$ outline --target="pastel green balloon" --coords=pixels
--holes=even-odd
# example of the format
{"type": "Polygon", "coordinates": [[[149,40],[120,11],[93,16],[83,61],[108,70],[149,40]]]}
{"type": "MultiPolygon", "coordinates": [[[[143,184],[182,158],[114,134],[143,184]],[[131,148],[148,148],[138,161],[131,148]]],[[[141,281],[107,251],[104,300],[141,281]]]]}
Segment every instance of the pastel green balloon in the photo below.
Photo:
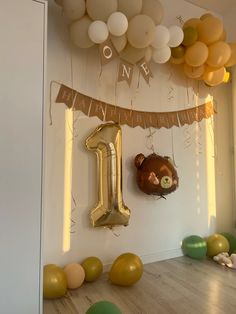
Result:
{"type": "Polygon", "coordinates": [[[85,281],[88,282],[92,282],[98,279],[102,273],[103,271],[103,265],[101,261],[96,257],[88,257],[81,264],[84,269],[85,273],[85,281]]]}
{"type": "Polygon", "coordinates": [[[182,248],[184,255],[186,255],[194,259],[202,259],[206,257],[207,250],[207,246],[206,241],[201,237],[196,235],[192,235],[190,236],[185,238],[182,243],[182,248]]]}
{"type": "Polygon", "coordinates": [[[87,310],[86,314],[122,314],[122,313],[118,307],[114,304],[108,301],[99,301],[94,304],[87,310]]]}
{"type": "Polygon", "coordinates": [[[184,34],[184,38],[182,44],[182,45],[186,46],[190,46],[194,44],[197,41],[198,37],[197,29],[192,27],[188,27],[183,30],[184,34]]]}
{"type": "Polygon", "coordinates": [[[180,46],[172,48],[171,49],[171,56],[174,58],[183,58],[185,53],[185,49],[181,44],[180,46]]]}

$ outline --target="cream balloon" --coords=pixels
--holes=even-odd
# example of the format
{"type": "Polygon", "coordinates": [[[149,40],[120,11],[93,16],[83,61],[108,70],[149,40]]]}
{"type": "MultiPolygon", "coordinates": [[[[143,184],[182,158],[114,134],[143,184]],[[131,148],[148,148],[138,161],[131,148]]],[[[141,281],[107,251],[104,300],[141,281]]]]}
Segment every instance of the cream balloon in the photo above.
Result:
{"type": "Polygon", "coordinates": [[[178,26],[171,26],[169,29],[169,36],[168,46],[171,47],[175,47],[179,46],[182,42],[184,37],[184,34],[182,28],[178,26]]]}
{"type": "Polygon", "coordinates": [[[225,65],[226,67],[230,67],[236,65],[236,43],[229,43],[229,45],[231,49],[231,55],[229,59],[225,65]]]}
{"type": "Polygon", "coordinates": [[[186,49],[185,56],[185,61],[188,65],[196,67],[203,65],[206,61],[208,57],[208,48],[204,43],[197,41],[191,46],[186,49]]]}
{"type": "Polygon", "coordinates": [[[127,43],[127,38],[125,34],[123,35],[118,37],[114,36],[111,35],[110,38],[112,42],[112,43],[119,54],[123,49],[124,49],[127,43]]]}
{"type": "Polygon", "coordinates": [[[140,60],[145,56],[146,50],[145,48],[140,49],[136,48],[135,48],[129,44],[127,44],[124,50],[120,53],[120,57],[126,61],[132,64],[134,64],[140,60]]]}
{"type": "Polygon", "coordinates": [[[153,20],[156,25],[160,24],[164,16],[164,9],[160,1],[158,0],[143,0],[143,4],[141,13],[148,16],[153,20]]]}
{"type": "Polygon", "coordinates": [[[85,4],[85,0],[63,0],[63,12],[65,16],[71,20],[77,20],[84,16],[86,8],[85,4]]]}
{"type": "Polygon", "coordinates": [[[129,20],[135,16],[136,15],[140,14],[140,13],[142,9],[143,1],[141,0],[118,0],[118,11],[122,12],[127,18],[129,20]]]}
{"type": "Polygon", "coordinates": [[[87,12],[91,19],[94,20],[100,20],[106,22],[111,14],[117,11],[118,5],[117,0],[87,0],[86,3],[87,12]]]}
{"type": "Polygon", "coordinates": [[[170,34],[168,28],[162,25],[157,25],[155,29],[155,32],[154,39],[151,44],[155,49],[160,48],[164,46],[166,46],[170,39],[170,34]]]}
{"type": "Polygon", "coordinates": [[[197,27],[198,33],[198,40],[208,45],[209,45],[219,40],[223,32],[223,24],[221,20],[213,16],[209,16],[199,23],[197,27]]]}
{"type": "Polygon", "coordinates": [[[149,62],[150,62],[152,58],[153,50],[151,46],[150,46],[148,47],[147,47],[145,52],[145,56],[144,56],[146,61],[149,62]]]}
{"type": "Polygon", "coordinates": [[[219,68],[224,66],[228,61],[231,55],[231,50],[230,46],[226,43],[222,41],[220,41],[213,44],[208,47],[209,53],[207,61],[206,61],[209,66],[219,68]]]}
{"type": "Polygon", "coordinates": [[[188,20],[184,23],[183,28],[184,29],[188,27],[190,27],[197,28],[198,24],[202,21],[198,18],[192,18],[188,20]]]}
{"type": "Polygon", "coordinates": [[[187,77],[195,79],[200,78],[203,74],[205,70],[205,65],[202,65],[198,67],[194,67],[187,65],[189,64],[184,64],[184,72],[187,77]]]}
{"type": "Polygon", "coordinates": [[[123,13],[119,12],[113,12],[109,17],[107,22],[107,26],[110,33],[115,36],[121,36],[125,34],[128,28],[128,21],[126,17],[123,13]]]}
{"type": "Polygon", "coordinates": [[[145,15],[138,15],[136,16],[130,20],[128,29],[127,33],[127,37],[129,42],[133,47],[138,48],[145,48],[150,45],[154,38],[155,32],[155,25],[151,18],[149,16],[145,15]]]}
{"type": "Polygon", "coordinates": [[[225,68],[223,67],[218,69],[214,68],[208,66],[205,71],[203,75],[203,79],[206,84],[213,87],[218,85],[222,83],[223,83],[226,72],[225,68]]]}
{"type": "Polygon", "coordinates": [[[102,43],[107,39],[109,34],[107,26],[103,21],[93,21],[90,25],[88,29],[88,34],[91,41],[98,44],[102,43]]]}
{"type": "Polygon", "coordinates": [[[158,49],[153,50],[153,53],[152,58],[155,63],[157,63],[161,64],[165,63],[170,59],[171,55],[171,50],[168,45],[164,46],[158,49]]]}
{"type": "Polygon", "coordinates": [[[88,31],[89,27],[92,22],[92,20],[86,15],[79,20],[74,22],[70,25],[70,30],[69,28],[70,33],[70,37],[73,43],[77,46],[81,48],[88,48],[94,45],[94,42],[91,41],[88,35],[88,31]]]}
{"type": "Polygon", "coordinates": [[[85,272],[83,268],[80,264],[74,263],[70,263],[72,264],[69,264],[64,267],[64,271],[66,275],[67,284],[67,288],[70,289],[76,289],[80,287],[83,283],[85,278],[85,272]]]}

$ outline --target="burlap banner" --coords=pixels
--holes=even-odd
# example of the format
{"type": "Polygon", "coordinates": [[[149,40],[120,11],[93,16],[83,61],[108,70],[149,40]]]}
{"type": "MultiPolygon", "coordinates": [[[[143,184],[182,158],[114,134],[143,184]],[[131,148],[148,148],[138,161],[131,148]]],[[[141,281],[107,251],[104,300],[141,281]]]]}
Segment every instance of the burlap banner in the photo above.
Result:
{"type": "MultiPolygon", "coordinates": [[[[208,102],[196,107],[179,111],[165,112],[148,112],[132,110],[112,105],[98,100],[80,93],[64,85],[61,85],[56,99],[56,103],[64,103],[69,108],[82,111],[86,115],[90,117],[96,116],[103,121],[112,121],[120,124],[124,124],[134,128],[134,127],[139,126],[145,129],[151,127],[159,129],[163,127],[166,128],[170,128],[174,126],[180,127],[186,124],[190,125],[195,121],[201,121],[202,119],[211,117],[215,112],[212,102],[208,102]]],[[[145,67],[145,71],[149,71],[145,67]]]]}

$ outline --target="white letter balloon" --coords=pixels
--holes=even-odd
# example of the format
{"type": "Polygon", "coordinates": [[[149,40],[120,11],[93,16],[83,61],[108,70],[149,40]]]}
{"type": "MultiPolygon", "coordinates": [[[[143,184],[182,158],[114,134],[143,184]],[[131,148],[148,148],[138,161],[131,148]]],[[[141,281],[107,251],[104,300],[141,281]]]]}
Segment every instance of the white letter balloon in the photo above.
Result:
{"type": "Polygon", "coordinates": [[[170,39],[170,34],[168,28],[162,25],[157,25],[155,29],[155,34],[153,42],[150,44],[155,48],[160,48],[167,45],[170,39]]]}
{"type": "Polygon", "coordinates": [[[128,28],[128,22],[127,18],[123,13],[119,12],[113,12],[109,17],[107,22],[107,26],[110,33],[115,36],[121,36],[125,34],[128,28]]]}
{"type": "Polygon", "coordinates": [[[91,23],[88,29],[88,34],[91,41],[97,44],[101,44],[102,43],[107,39],[109,34],[107,26],[105,22],[97,20],[91,23]]]}
{"type": "Polygon", "coordinates": [[[178,26],[172,26],[169,28],[170,38],[168,44],[169,47],[176,47],[180,45],[182,43],[184,36],[183,30],[178,26]]]}

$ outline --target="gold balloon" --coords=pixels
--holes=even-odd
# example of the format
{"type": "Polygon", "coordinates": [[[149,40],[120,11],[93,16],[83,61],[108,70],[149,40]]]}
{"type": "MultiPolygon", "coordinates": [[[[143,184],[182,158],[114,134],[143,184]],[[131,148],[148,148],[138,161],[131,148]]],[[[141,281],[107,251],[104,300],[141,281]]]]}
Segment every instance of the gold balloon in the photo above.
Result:
{"type": "Polygon", "coordinates": [[[183,64],[185,61],[184,57],[180,58],[177,58],[171,57],[169,61],[170,61],[170,63],[177,65],[183,64]]]}
{"type": "Polygon", "coordinates": [[[88,282],[92,282],[98,279],[102,273],[103,271],[103,265],[99,258],[95,257],[88,257],[81,264],[84,269],[85,273],[85,281],[88,282]]]}
{"type": "Polygon", "coordinates": [[[172,48],[171,49],[171,56],[174,58],[183,58],[185,53],[185,49],[181,44],[180,46],[172,48]]]}
{"type": "Polygon", "coordinates": [[[207,66],[203,75],[203,79],[206,84],[213,87],[214,86],[216,86],[222,83],[223,83],[226,71],[224,67],[218,69],[207,66]]]}
{"type": "Polygon", "coordinates": [[[198,67],[193,67],[186,64],[184,66],[184,72],[187,77],[195,79],[202,77],[203,73],[204,74],[205,67],[206,66],[202,65],[198,67]]]}
{"type": "Polygon", "coordinates": [[[135,284],[141,278],[143,271],[143,264],[140,258],[136,255],[132,253],[127,253],[120,255],[113,263],[111,269],[109,273],[109,278],[113,284],[119,285],[122,286],[129,286],[135,284]]]}
{"type": "Polygon", "coordinates": [[[221,36],[220,35],[219,41],[226,41],[227,35],[226,31],[225,30],[224,28],[221,36]]]}
{"type": "Polygon", "coordinates": [[[236,65],[236,43],[229,43],[229,45],[231,49],[231,55],[229,59],[225,65],[226,67],[230,67],[236,65]]]}
{"type": "Polygon", "coordinates": [[[128,62],[132,64],[134,64],[140,60],[144,57],[146,53],[146,48],[140,49],[135,48],[129,44],[128,43],[122,52],[121,50],[120,57],[123,59],[128,62]]]}
{"type": "Polygon", "coordinates": [[[182,45],[187,46],[193,45],[197,40],[198,38],[198,34],[196,28],[192,27],[189,26],[189,27],[184,28],[183,33],[184,31],[184,38],[182,44],[182,45]]]}
{"type": "Polygon", "coordinates": [[[53,299],[62,297],[66,294],[67,288],[66,276],[65,273],[62,268],[59,267],[53,264],[49,264],[44,266],[43,273],[43,297],[47,299],[53,299]]]}
{"type": "Polygon", "coordinates": [[[118,0],[118,11],[121,12],[126,15],[127,19],[129,20],[136,15],[140,14],[141,10],[142,10],[142,6],[143,2],[142,0],[118,0]]]}
{"type": "Polygon", "coordinates": [[[203,14],[200,18],[201,22],[202,21],[207,18],[209,17],[213,17],[213,15],[209,13],[207,13],[203,14]]]}
{"type": "Polygon", "coordinates": [[[122,139],[121,128],[118,124],[109,123],[98,126],[86,140],[86,148],[93,151],[97,154],[99,179],[98,190],[99,188],[98,202],[95,208],[92,209],[90,216],[92,224],[95,227],[105,226],[110,227],[117,225],[123,225],[127,226],[130,218],[130,210],[124,203],[122,195],[122,164],[121,160],[122,154],[122,139]]]}
{"type": "Polygon", "coordinates": [[[197,28],[198,24],[202,21],[198,18],[192,18],[188,20],[184,23],[183,28],[184,29],[188,27],[197,28]]]}
{"type": "Polygon", "coordinates": [[[117,5],[117,0],[87,0],[86,3],[87,12],[89,16],[92,20],[100,20],[106,22],[111,14],[117,11],[118,3],[117,5]]]}
{"type": "Polygon", "coordinates": [[[228,241],[223,235],[219,234],[213,234],[207,238],[207,256],[212,257],[220,253],[227,252],[229,252],[229,243],[228,241]]]}
{"type": "MultiPolygon", "coordinates": [[[[143,4],[141,14],[147,15],[148,16],[153,20],[156,25],[159,25],[161,22],[164,16],[164,9],[160,1],[158,0],[143,0],[143,4]]],[[[128,2],[131,0],[125,0],[128,2]]]]}
{"type": "Polygon", "coordinates": [[[208,47],[209,52],[207,61],[206,61],[209,66],[218,68],[224,66],[228,61],[231,55],[231,50],[230,46],[226,43],[222,41],[220,41],[213,44],[208,47]]]}
{"type": "Polygon", "coordinates": [[[69,264],[64,267],[64,271],[66,275],[67,284],[67,288],[70,289],[76,289],[80,287],[83,283],[85,278],[85,272],[83,268],[80,264],[76,263],[73,263],[69,264]]]}
{"type": "Polygon", "coordinates": [[[198,40],[208,45],[209,45],[219,40],[223,32],[223,24],[221,20],[213,16],[208,16],[210,17],[207,17],[197,25],[198,35],[198,40]]]}
{"type": "Polygon", "coordinates": [[[125,34],[123,35],[118,37],[116,36],[110,35],[110,38],[112,42],[118,53],[120,53],[125,47],[127,43],[127,38],[125,34]]]}
{"type": "Polygon", "coordinates": [[[206,61],[208,57],[208,47],[203,43],[199,41],[196,42],[196,43],[186,49],[185,58],[186,63],[191,66],[197,67],[203,65],[206,61]]]}
{"type": "Polygon", "coordinates": [[[80,19],[80,20],[73,22],[70,26],[70,36],[73,43],[77,46],[81,48],[88,48],[94,45],[94,42],[91,41],[88,35],[88,31],[89,27],[92,22],[92,21],[86,14],[85,16],[80,19]]]}

